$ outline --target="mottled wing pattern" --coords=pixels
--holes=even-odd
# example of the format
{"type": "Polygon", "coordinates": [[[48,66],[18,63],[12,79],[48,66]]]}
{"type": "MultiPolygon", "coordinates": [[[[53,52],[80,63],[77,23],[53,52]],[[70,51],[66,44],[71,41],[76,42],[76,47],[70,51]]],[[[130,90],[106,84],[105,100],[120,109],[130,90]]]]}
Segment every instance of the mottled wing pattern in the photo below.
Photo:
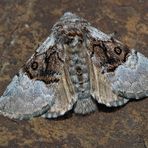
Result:
{"type": "Polygon", "coordinates": [[[126,103],[131,99],[140,99],[148,96],[148,59],[143,55],[139,53],[134,50],[129,50],[129,48],[113,38],[99,31],[92,27],[88,27],[88,38],[86,41],[88,52],[92,61],[92,75],[91,80],[93,85],[92,90],[92,96],[97,99],[98,102],[101,103],[105,104],[107,106],[120,106],[126,103]]]}
{"type": "MultiPolygon", "coordinates": [[[[72,106],[76,100],[75,99],[73,90],[67,86],[67,81],[64,70],[65,54],[64,56],[63,47],[59,44],[55,44],[55,39],[52,35],[47,38],[43,44],[36,50],[35,54],[30,58],[19,72],[19,74],[14,77],[12,81],[8,86],[6,90],[3,95],[0,99],[0,113],[11,118],[24,119],[29,119],[35,116],[41,115],[49,110],[50,113],[50,110],[55,118],[56,115],[64,114],[68,110],[72,108],[72,106]]],[[[51,118],[53,116],[50,114],[51,118]]]]}
{"type": "Polygon", "coordinates": [[[95,111],[97,108],[95,98],[99,103],[103,103],[107,106],[120,106],[126,103],[131,99],[140,99],[148,96],[148,58],[132,49],[132,50],[112,36],[108,35],[93,27],[86,20],[68,12],[63,15],[57,23],[53,26],[51,34],[35,52],[32,56],[21,69],[17,75],[16,74],[8,86],[4,93],[0,98],[0,113],[11,118],[24,119],[29,119],[35,116],[41,116],[47,118],[55,118],[64,114],[71,109],[74,108],[74,112],[80,114],[86,114],[95,111]]]}
{"type": "Polygon", "coordinates": [[[59,99],[61,100],[56,100],[58,104],[54,106],[46,113],[42,116],[49,118],[54,117],[56,117],[63,114],[67,111],[73,107],[75,112],[75,113],[84,114],[89,113],[95,110],[96,106],[93,102],[90,92],[89,71],[89,66],[88,62],[89,58],[87,55],[83,41],[84,41],[83,34],[83,28],[89,24],[87,21],[71,13],[65,13],[60,19],[54,26],[52,30],[57,38],[58,42],[62,42],[63,44],[65,55],[66,55],[64,67],[65,74],[63,78],[66,85],[65,89],[64,89],[67,93],[69,88],[73,90],[75,95],[76,101],[74,105],[75,106],[71,106],[74,104],[70,102],[66,105],[64,99],[71,100],[71,96],[66,97],[59,99]],[[66,110],[60,113],[60,111],[62,107],[60,104],[65,104],[64,109],[66,110]],[[56,108],[58,107],[59,112],[58,115],[55,111],[55,107],[56,108]]]}
{"type": "Polygon", "coordinates": [[[67,111],[71,110],[74,104],[77,100],[77,96],[75,94],[73,86],[69,77],[68,72],[66,68],[67,67],[63,67],[62,77],[60,79],[60,83],[58,83],[58,85],[54,88],[56,91],[55,101],[53,105],[51,107],[46,113],[42,115],[42,117],[47,118],[55,118],[65,114],[67,111]]]}
{"type": "Polygon", "coordinates": [[[97,66],[93,63],[92,63],[91,67],[90,71],[91,69],[91,75],[90,80],[92,85],[91,90],[91,94],[95,100],[96,99],[98,102],[99,103],[104,104],[109,107],[114,106],[112,107],[120,106],[128,102],[128,99],[127,99],[123,97],[119,96],[112,91],[110,83],[106,77],[100,72],[97,66]]]}
{"type": "Polygon", "coordinates": [[[112,75],[108,74],[107,76],[111,84],[112,91],[119,95],[125,97],[129,99],[140,99],[148,96],[148,60],[145,56],[140,53],[135,51],[136,50],[132,50],[130,55],[127,59],[125,63],[119,66],[115,71],[114,75],[112,75]]]}

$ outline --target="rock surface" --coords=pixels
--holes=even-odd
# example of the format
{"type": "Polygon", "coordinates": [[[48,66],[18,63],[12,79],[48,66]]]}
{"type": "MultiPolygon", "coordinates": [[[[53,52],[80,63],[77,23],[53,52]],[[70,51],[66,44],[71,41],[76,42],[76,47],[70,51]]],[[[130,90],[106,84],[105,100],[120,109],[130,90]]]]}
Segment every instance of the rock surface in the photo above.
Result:
{"type": "MultiPolygon", "coordinates": [[[[2,94],[8,84],[23,64],[32,54],[36,48],[49,34],[52,26],[64,12],[69,11],[73,12],[85,18],[95,26],[99,28],[106,33],[110,33],[117,32],[118,39],[127,44],[131,48],[135,48],[148,57],[147,43],[148,33],[147,22],[148,16],[147,9],[148,5],[146,0],[133,0],[129,1],[121,0],[111,0],[113,1],[105,0],[84,0],[79,1],[75,0],[71,1],[65,0],[60,1],[48,0],[36,1],[38,0],[13,0],[9,1],[5,0],[1,0],[0,3],[0,69],[0,96],[2,94]]],[[[119,147],[122,148],[126,147],[135,148],[144,148],[148,147],[148,99],[142,99],[144,100],[130,102],[124,107],[115,109],[113,108],[107,108],[102,105],[97,106],[99,107],[98,112],[85,116],[76,116],[70,112],[64,117],[54,120],[48,120],[41,118],[35,118],[29,121],[16,121],[0,116],[0,147],[81,147],[94,147],[104,148],[108,147],[113,148],[119,147]]]]}

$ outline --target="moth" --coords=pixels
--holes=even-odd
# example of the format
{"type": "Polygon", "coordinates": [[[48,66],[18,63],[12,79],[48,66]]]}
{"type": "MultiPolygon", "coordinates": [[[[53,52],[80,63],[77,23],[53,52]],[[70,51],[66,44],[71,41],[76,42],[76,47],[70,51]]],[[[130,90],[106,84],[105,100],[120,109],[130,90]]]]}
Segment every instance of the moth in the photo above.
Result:
{"type": "Polygon", "coordinates": [[[66,12],[53,27],[49,36],[35,52],[14,77],[0,98],[0,114],[1,114],[10,118],[21,119],[30,119],[36,116],[41,116],[47,118],[55,118],[63,115],[70,110],[73,109],[74,113],[84,115],[95,111],[97,108],[96,102],[106,105],[108,107],[115,107],[124,105],[130,100],[148,97],[148,58],[133,49],[129,49],[126,45],[117,40],[114,36],[108,35],[93,27],[91,25],[88,21],[72,13],[66,12]]]}

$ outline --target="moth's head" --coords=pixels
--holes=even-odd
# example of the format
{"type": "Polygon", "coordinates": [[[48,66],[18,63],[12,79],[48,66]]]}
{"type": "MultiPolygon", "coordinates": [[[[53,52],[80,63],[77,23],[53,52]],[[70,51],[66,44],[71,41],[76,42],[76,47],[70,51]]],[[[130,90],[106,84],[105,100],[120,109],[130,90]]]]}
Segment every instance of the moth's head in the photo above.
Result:
{"type": "Polygon", "coordinates": [[[105,68],[106,71],[113,71],[120,65],[125,62],[130,52],[129,48],[125,45],[118,41],[114,39],[112,39],[108,41],[98,41],[97,43],[93,44],[93,51],[92,49],[93,53],[92,56],[95,56],[95,58],[98,66],[99,64],[100,68],[105,68]]]}

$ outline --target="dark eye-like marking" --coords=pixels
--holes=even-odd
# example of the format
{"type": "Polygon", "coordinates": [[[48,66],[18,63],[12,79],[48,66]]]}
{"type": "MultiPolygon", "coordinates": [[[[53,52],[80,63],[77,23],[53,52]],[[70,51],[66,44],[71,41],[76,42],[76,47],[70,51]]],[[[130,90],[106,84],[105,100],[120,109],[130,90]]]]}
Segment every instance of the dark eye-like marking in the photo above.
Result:
{"type": "Polygon", "coordinates": [[[114,50],[116,54],[120,55],[122,52],[121,48],[119,47],[115,47],[114,50]]]}
{"type": "Polygon", "coordinates": [[[35,70],[38,68],[38,63],[37,62],[33,62],[31,65],[31,67],[34,71],[35,70]]]}

